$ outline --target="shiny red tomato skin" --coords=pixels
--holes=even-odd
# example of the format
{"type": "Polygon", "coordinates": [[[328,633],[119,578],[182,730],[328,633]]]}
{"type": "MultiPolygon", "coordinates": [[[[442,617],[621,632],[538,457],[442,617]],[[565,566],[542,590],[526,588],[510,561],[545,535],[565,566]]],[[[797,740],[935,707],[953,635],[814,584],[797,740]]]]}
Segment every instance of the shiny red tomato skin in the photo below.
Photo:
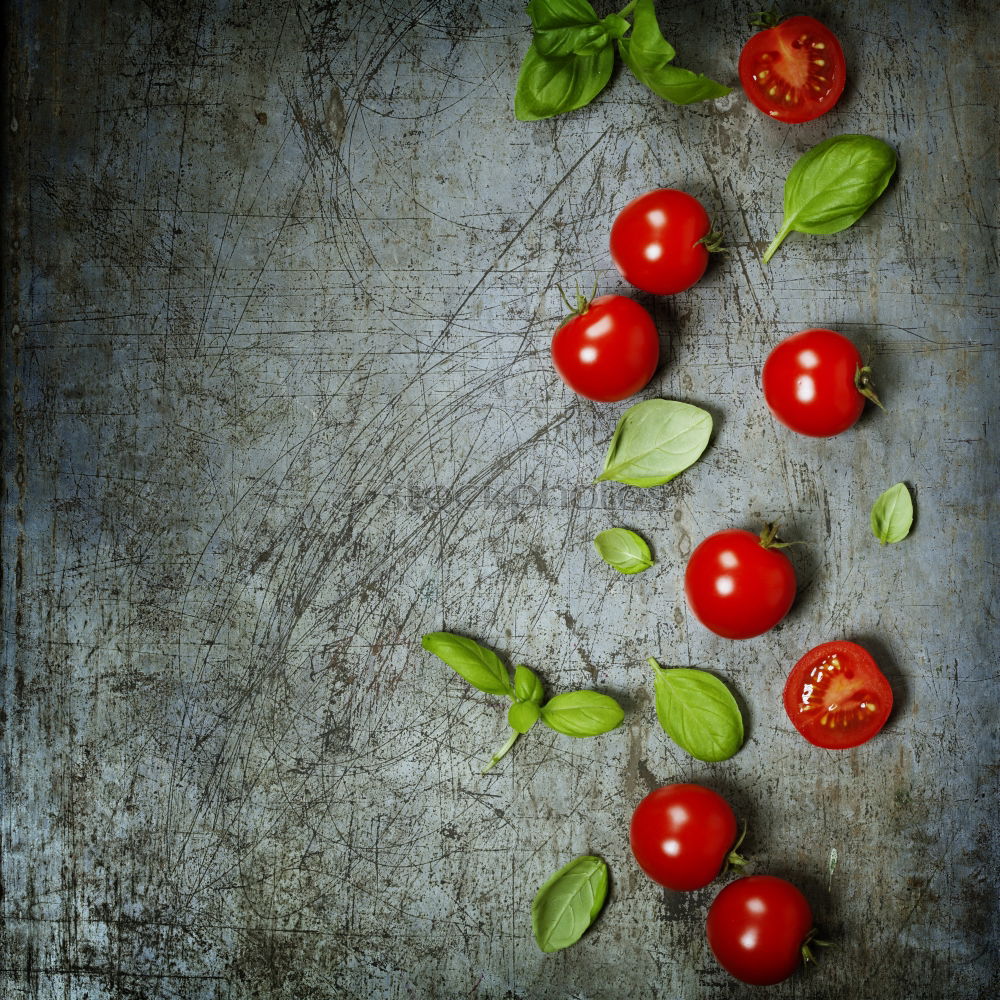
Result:
{"type": "Polygon", "coordinates": [[[600,402],[620,401],[639,392],[653,376],[659,359],[659,340],[655,324],[648,311],[638,303],[624,296],[607,295],[594,298],[582,314],[573,316],[559,327],[552,338],[551,349],[554,367],[568,386],[581,396],[600,402]]]}
{"type": "Polygon", "coordinates": [[[796,580],[793,567],[787,556],[777,548],[764,548],[759,537],[751,532],[737,529],[729,529],[710,535],[695,548],[689,559],[685,574],[685,592],[690,610],[704,626],[720,636],[732,639],[747,639],[763,634],[784,618],[793,603],[796,591],[796,580]]]}
{"type": "Polygon", "coordinates": [[[670,889],[688,891],[702,888],[718,876],[737,838],[737,822],[732,809],[723,797],[711,789],[694,784],[679,783],[661,787],[649,793],[634,810],[630,827],[630,845],[637,862],[650,879],[670,889]]]}
{"type": "Polygon", "coordinates": [[[852,342],[841,334],[828,329],[809,329],[795,334],[778,344],[769,354],[762,371],[762,388],[767,405],[777,420],[797,433],[814,437],[830,437],[843,432],[855,424],[864,409],[865,399],[856,386],[857,373],[862,366],[861,356],[852,342]]]}
{"type": "Polygon", "coordinates": [[[773,985],[791,976],[801,964],[801,949],[813,930],[813,916],[807,900],[795,886],[783,879],[768,874],[740,878],[726,886],[713,901],[707,916],[706,931],[710,947],[720,965],[735,978],[752,985],[773,985]]]}
{"type": "Polygon", "coordinates": [[[705,210],[697,199],[683,191],[665,188],[651,191],[629,202],[614,220],[610,236],[610,250],[613,261],[625,280],[639,289],[654,294],[675,294],[691,287],[702,277],[708,264],[709,252],[700,241],[710,233],[711,223],[705,210]]]}
{"type": "Polygon", "coordinates": [[[846,749],[864,744],[882,729],[891,712],[893,701],[892,688],[873,658],[863,647],[844,639],[822,644],[810,650],[796,663],[789,675],[783,693],[783,703],[789,719],[804,738],[813,745],[829,749],[846,749]]]}
{"type": "Polygon", "coordinates": [[[738,66],[741,83],[750,101],[760,110],[774,119],[786,123],[801,123],[821,117],[836,104],[842,94],[846,81],[846,62],[838,39],[825,25],[811,17],[800,15],[785,20],[752,36],[742,48],[738,66]]]}

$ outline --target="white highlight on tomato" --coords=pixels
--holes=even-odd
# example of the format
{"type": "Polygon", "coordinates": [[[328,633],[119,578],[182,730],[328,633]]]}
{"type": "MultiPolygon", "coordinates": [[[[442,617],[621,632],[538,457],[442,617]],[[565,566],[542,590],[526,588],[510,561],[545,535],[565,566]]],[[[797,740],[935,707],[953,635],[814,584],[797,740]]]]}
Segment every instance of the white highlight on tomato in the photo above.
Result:
{"type": "Polygon", "coordinates": [[[670,838],[663,841],[661,846],[664,854],[671,857],[676,857],[680,855],[682,847],[678,839],[670,838]]]}
{"type": "Polygon", "coordinates": [[[725,550],[719,554],[718,560],[720,565],[725,569],[734,569],[738,564],[738,558],[732,550],[725,550]]]}
{"type": "Polygon", "coordinates": [[[819,367],[821,360],[817,352],[811,349],[806,349],[799,352],[798,357],[799,363],[802,368],[811,369],[819,367]]]}
{"type": "Polygon", "coordinates": [[[722,575],[717,578],[715,584],[716,592],[721,596],[729,596],[735,591],[736,585],[734,579],[728,575],[722,575]]]}
{"type": "Polygon", "coordinates": [[[802,403],[811,403],[816,399],[817,393],[816,385],[814,379],[808,375],[801,375],[796,378],[795,387],[795,396],[798,401],[802,403]]]}
{"type": "Polygon", "coordinates": [[[589,345],[582,348],[579,353],[579,360],[585,363],[592,363],[597,360],[598,354],[597,347],[589,345]]]}
{"type": "Polygon", "coordinates": [[[652,209],[646,213],[646,218],[651,225],[658,227],[662,227],[666,225],[667,221],[666,213],[661,209],[652,209]]]}
{"type": "Polygon", "coordinates": [[[606,335],[611,332],[614,322],[611,315],[606,315],[599,320],[588,327],[585,332],[585,336],[589,339],[598,339],[606,335]]]}
{"type": "Polygon", "coordinates": [[[756,929],[748,929],[740,936],[739,940],[742,947],[748,951],[755,948],[758,942],[758,933],[756,929]]]}
{"type": "Polygon", "coordinates": [[[663,248],[661,245],[654,243],[649,243],[644,249],[644,257],[651,262],[658,260],[663,256],[663,248]]]}

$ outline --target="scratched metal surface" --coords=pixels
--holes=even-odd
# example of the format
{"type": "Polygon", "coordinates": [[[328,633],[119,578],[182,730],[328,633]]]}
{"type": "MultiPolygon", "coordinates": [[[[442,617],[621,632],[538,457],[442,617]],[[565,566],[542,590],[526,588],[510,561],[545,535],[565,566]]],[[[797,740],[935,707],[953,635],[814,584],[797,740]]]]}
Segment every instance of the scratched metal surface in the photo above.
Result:
{"type": "MultiPolygon", "coordinates": [[[[2,914],[0,994],[14,998],[475,997],[740,997],[752,994],[714,966],[701,925],[715,888],[684,896],[662,892],[639,873],[627,851],[626,819],[646,790],[674,779],[701,780],[725,792],[748,823],[749,870],[787,875],[803,887],[835,952],[772,991],[772,997],[981,997],[996,983],[996,644],[995,64],[986,3],[814,4],[845,44],[851,80],[839,107],[816,123],[785,129],[752,110],[740,94],[686,110],[664,105],[622,73],[589,109],[539,124],[512,120],[513,81],[529,35],[520,3],[60,3],[32,0],[10,13],[5,261],[2,914]],[[664,338],[663,364],[644,395],[687,399],[711,410],[717,430],[705,457],[671,485],[647,491],[591,483],[622,405],[577,400],[552,374],[546,348],[560,308],[555,284],[623,291],[606,254],[607,227],[626,199],[662,184],[702,197],[733,249],[691,292],[648,304],[664,338]],[[779,629],[743,644],[714,638],[690,619],[679,588],[686,555],[710,531],[775,518],[796,538],[800,597],[779,629]],[[535,730],[486,778],[478,770],[505,733],[500,701],[474,692],[418,647],[421,633],[445,627],[470,634],[540,671],[550,691],[592,686],[618,696],[628,713],[618,732],[582,742],[535,730]],[[757,387],[763,357],[779,337],[812,324],[840,328],[868,350],[887,408],[833,441],[800,440],[772,423],[757,387]],[[786,669],[807,647],[840,635],[868,643],[892,680],[898,706],[882,736],[850,753],[818,752],[793,732],[778,704],[786,669]],[[853,230],[828,239],[793,236],[766,270],[758,255],[779,223],[782,179],[798,154],[828,134],[857,131],[884,137],[900,151],[899,180],[853,230]],[[725,764],[699,765],[666,742],[654,717],[644,654],[720,670],[737,689],[750,723],[746,748],[725,764]],[[610,863],[613,889],[600,922],[570,951],[543,956],[530,935],[533,890],[560,864],[589,851],[610,863]],[[868,532],[868,508],[880,491],[900,479],[912,485],[919,517],[909,540],[880,550],[868,532]],[[650,538],[658,565],[637,578],[618,577],[596,559],[590,539],[618,523],[650,538]]],[[[732,82],[749,6],[659,4],[686,64],[732,82]]]]}

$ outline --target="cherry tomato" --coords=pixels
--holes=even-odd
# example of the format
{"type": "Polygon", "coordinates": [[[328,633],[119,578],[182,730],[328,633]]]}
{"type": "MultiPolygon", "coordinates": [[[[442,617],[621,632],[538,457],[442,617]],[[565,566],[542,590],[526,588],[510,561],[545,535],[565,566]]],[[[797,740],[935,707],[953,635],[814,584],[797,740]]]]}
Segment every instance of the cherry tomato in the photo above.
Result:
{"type": "Polygon", "coordinates": [[[761,875],[740,878],[724,888],[713,902],[708,912],[706,928],[709,945],[720,965],[735,978],[752,985],[772,985],[789,977],[809,953],[807,946],[813,929],[812,913],[807,900],[794,885],[777,876],[761,875]]]}
{"type": "Polygon", "coordinates": [[[702,205],[692,196],[682,191],[664,188],[651,191],[633,200],[624,207],[613,223],[610,236],[610,250],[613,261],[625,280],[644,291],[655,294],[674,294],[688,289],[700,279],[706,270],[710,250],[718,249],[718,235],[712,233],[710,220],[702,205]]]}
{"type": "Polygon", "coordinates": [[[793,16],[752,36],[743,47],[738,66],[741,83],[749,99],[759,109],[776,120],[787,123],[801,123],[820,117],[836,104],[844,89],[846,78],[845,60],[840,44],[832,32],[817,20],[807,16],[793,16]]]}
{"type": "Polygon", "coordinates": [[[633,813],[630,829],[630,845],[637,862],[650,879],[668,888],[685,891],[701,888],[711,882],[720,872],[728,861],[741,865],[743,860],[733,853],[737,837],[737,823],[733,811],[724,798],[710,789],[694,784],[672,784],[654,790],[641,801],[633,813]]]}
{"type": "Polygon", "coordinates": [[[833,749],[851,748],[864,743],[882,729],[891,711],[893,700],[892,689],[870,654],[859,645],[845,640],[820,644],[808,652],[796,663],[788,677],[783,694],[784,707],[793,725],[812,745],[833,749]]]}
{"type": "Polygon", "coordinates": [[[567,385],[577,393],[594,401],[609,402],[621,400],[637,393],[649,382],[656,368],[659,355],[659,341],[654,321],[646,309],[631,299],[616,295],[606,295],[578,304],[578,311],[558,328],[552,339],[551,349],[554,366],[567,385]]]}
{"type": "Polygon", "coordinates": [[[794,570],[787,556],[778,548],[775,529],[771,525],[759,536],[745,530],[729,529],[709,536],[697,546],[690,556],[685,574],[685,592],[690,610],[703,625],[720,636],[733,639],[747,639],[764,633],[778,623],[789,611],[796,593],[796,580],[794,570]]]}
{"type": "Polygon", "coordinates": [[[784,425],[801,434],[816,437],[829,437],[840,433],[852,426],[861,415],[867,398],[882,406],[870,384],[870,369],[862,364],[861,356],[852,342],[838,332],[822,329],[810,329],[795,334],[778,344],[769,355],[762,370],[762,386],[765,399],[774,416],[784,425]]]}

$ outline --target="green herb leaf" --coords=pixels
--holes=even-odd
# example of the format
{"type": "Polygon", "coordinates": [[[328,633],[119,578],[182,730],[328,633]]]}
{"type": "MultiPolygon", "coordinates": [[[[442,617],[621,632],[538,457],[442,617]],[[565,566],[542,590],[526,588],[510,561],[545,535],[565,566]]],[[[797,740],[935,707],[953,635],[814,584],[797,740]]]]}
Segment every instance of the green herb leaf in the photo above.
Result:
{"type": "Polygon", "coordinates": [[[871,530],[881,544],[901,542],[909,534],[913,519],[913,509],[912,498],[905,484],[898,483],[882,493],[873,506],[871,513],[871,530]]]}
{"type": "Polygon", "coordinates": [[[612,528],[599,533],[594,540],[595,548],[603,560],[615,569],[624,574],[635,574],[649,568],[654,564],[648,545],[641,536],[630,530],[622,528],[612,528]]]}
{"type": "Polygon", "coordinates": [[[790,231],[826,235],[840,232],[857,222],[885,189],[895,170],[897,161],[895,151],[883,141],[869,136],[847,134],[826,139],[805,153],[794,165],[787,178],[784,191],[784,219],[780,231],[762,256],[767,263],[790,231]]]}
{"type": "Polygon", "coordinates": [[[652,0],[638,0],[635,6],[634,20],[631,35],[619,39],[619,49],[623,60],[637,78],[659,96],[674,103],[683,105],[724,96],[731,90],[702,75],[670,65],[676,54],[675,49],[664,38],[657,21],[652,0]]]}
{"type": "Polygon", "coordinates": [[[624,711],[612,697],[592,691],[576,691],[557,695],[541,707],[541,721],[556,731],[569,736],[580,738],[598,735],[616,729],[624,719],[624,711]]]}
{"type": "Polygon", "coordinates": [[[521,734],[527,733],[539,718],[540,710],[538,705],[528,701],[521,701],[513,703],[508,710],[508,723],[512,729],[521,734]]]}
{"type": "Polygon", "coordinates": [[[609,38],[602,48],[591,54],[572,54],[558,58],[547,58],[541,55],[533,43],[526,54],[521,66],[516,90],[514,107],[516,117],[523,121],[540,120],[581,107],[589,103],[604,87],[610,78],[614,61],[613,48],[609,38]]]}
{"type": "Polygon", "coordinates": [[[599,21],[591,5],[584,0],[534,0],[526,7],[533,26],[533,43],[538,54],[548,59],[565,57],[571,54],[590,55],[606,47],[614,38],[618,38],[628,30],[630,23],[615,13],[599,21]]]}
{"type": "Polygon", "coordinates": [[[687,668],[662,669],[652,656],[647,659],[654,672],[656,712],[661,725],[670,738],[693,757],[703,761],[721,761],[732,757],[742,746],[744,739],[743,719],[733,695],[719,679],[706,671],[687,668]]]}
{"type": "Polygon", "coordinates": [[[470,639],[446,632],[437,632],[424,635],[421,640],[423,648],[437,656],[477,689],[492,694],[513,696],[514,692],[507,669],[495,653],[470,639]]]}
{"type": "Polygon", "coordinates": [[[700,457],[708,443],[712,428],[712,418],[708,412],[693,405],[671,400],[651,399],[632,405],[621,417],[612,438],[605,461],[604,469],[594,482],[611,480],[640,487],[649,487],[666,483],[681,473],[700,457]]]}
{"type": "Polygon", "coordinates": [[[515,696],[519,701],[530,702],[536,705],[540,705],[544,696],[544,689],[540,678],[528,667],[520,665],[515,668],[514,689],[515,696]]]}
{"type": "Polygon", "coordinates": [[[538,890],[531,907],[532,926],[537,944],[543,952],[554,952],[574,944],[595,920],[605,901],[608,884],[608,869],[604,861],[596,856],[580,856],[553,874],[538,890]]]}

